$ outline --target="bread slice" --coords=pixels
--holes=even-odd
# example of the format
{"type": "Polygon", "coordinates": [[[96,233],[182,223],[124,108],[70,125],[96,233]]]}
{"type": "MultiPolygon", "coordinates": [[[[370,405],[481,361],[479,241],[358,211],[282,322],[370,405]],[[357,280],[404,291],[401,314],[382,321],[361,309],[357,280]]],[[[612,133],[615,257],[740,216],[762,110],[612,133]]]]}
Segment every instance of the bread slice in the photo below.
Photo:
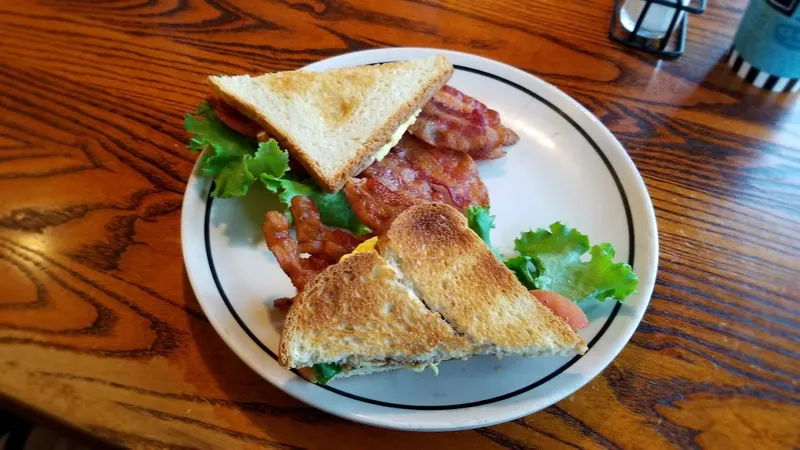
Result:
{"type": "Polygon", "coordinates": [[[321,363],[337,363],[344,369],[339,376],[347,376],[422,364],[437,363],[441,360],[468,356],[472,349],[471,343],[460,336],[437,314],[427,309],[421,300],[398,281],[394,272],[376,251],[356,254],[326,269],[309,283],[293,304],[287,316],[279,348],[279,359],[282,365],[292,368],[302,368],[321,363]]]}
{"type": "Polygon", "coordinates": [[[411,207],[396,218],[386,234],[378,243],[378,250],[392,267],[403,276],[401,281],[421,299],[429,309],[438,313],[460,334],[471,340],[476,354],[505,355],[565,355],[586,352],[586,343],[569,326],[533,297],[515,276],[468,226],[466,218],[455,209],[447,205],[436,203],[426,203],[411,207]]]}
{"type": "Polygon", "coordinates": [[[209,82],[215,94],[226,102],[258,123],[298,160],[322,188],[331,193],[340,190],[349,178],[359,173],[369,165],[378,151],[389,142],[393,134],[445,84],[452,74],[453,68],[446,57],[440,55],[419,60],[337,69],[320,72],[291,71],[274,73],[253,77],[248,75],[232,76],[210,76],[209,82]]]}

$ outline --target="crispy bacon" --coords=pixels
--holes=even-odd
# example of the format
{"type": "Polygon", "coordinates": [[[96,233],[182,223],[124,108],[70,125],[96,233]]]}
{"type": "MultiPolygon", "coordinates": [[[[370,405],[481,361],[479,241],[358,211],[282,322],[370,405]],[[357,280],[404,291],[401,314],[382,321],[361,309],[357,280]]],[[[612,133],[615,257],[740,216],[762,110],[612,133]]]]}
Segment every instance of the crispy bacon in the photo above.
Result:
{"type": "MultiPolygon", "coordinates": [[[[287,274],[298,291],[302,291],[306,284],[329,265],[337,263],[342,256],[353,251],[366,237],[356,237],[345,231],[327,227],[321,222],[318,210],[311,199],[301,196],[296,196],[292,199],[290,211],[295,221],[297,242],[290,235],[291,225],[285,215],[275,211],[267,212],[263,232],[268,246],[278,261],[283,271],[287,274]],[[302,253],[310,254],[307,258],[302,258],[302,253]]],[[[281,304],[287,302],[282,300],[281,304]]]]}
{"type": "Polygon", "coordinates": [[[452,150],[433,147],[406,133],[397,145],[382,161],[374,163],[360,175],[364,178],[351,180],[346,186],[344,191],[357,217],[366,225],[377,232],[383,232],[398,214],[414,204],[429,201],[447,203],[463,210],[470,206],[485,206],[489,204],[488,194],[485,186],[480,179],[474,162],[468,154],[452,150]]]}
{"type": "MultiPolygon", "coordinates": [[[[420,148],[429,146],[410,135],[406,134],[392,151],[385,156],[383,160],[375,162],[361,173],[361,177],[370,178],[380,183],[386,188],[394,192],[402,192],[411,198],[426,201],[443,201],[441,192],[435,190],[428,181],[425,173],[407,159],[408,154],[416,152],[420,148]],[[416,142],[411,144],[411,140],[416,142]],[[419,147],[415,143],[419,143],[419,147]]],[[[439,151],[431,147],[435,151],[439,151]]]]}
{"type": "Polygon", "coordinates": [[[490,109],[477,100],[445,84],[423,108],[415,123],[407,131],[431,145],[469,153],[475,159],[495,159],[504,156],[506,151],[499,147],[513,145],[519,141],[519,136],[513,131],[501,124],[498,112],[490,109]]]}
{"type": "Polygon", "coordinates": [[[351,179],[344,188],[345,195],[359,220],[374,231],[380,233],[385,231],[397,215],[418,201],[401,191],[393,191],[374,179],[370,178],[362,178],[360,179],[351,179]]]}
{"type": "Polygon", "coordinates": [[[288,309],[294,302],[296,297],[282,297],[277,299],[273,302],[273,306],[276,308],[281,309],[288,309]]]}
{"type": "Polygon", "coordinates": [[[489,205],[488,191],[480,178],[473,160],[468,154],[447,149],[433,147],[407,133],[382,161],[374,163],[362,173],[362,177],[374,179],[393,192],[401,192],[414,199],[421,201],[432,201],[448,203],[460,209],[464,209],[472,205],[482,206],[489,205]]]}
{"type": "Polygon", "coordinates": [[[355,236],[343,230],[329,228],[321,222],[318,210],[313,201],[307,197],[297,196],[292,198],[290,210],[295,222],[298,248],[301,253],[306,253],[332,264],[337,263],[342,256],[353,251],[357,245],[363,242],[364,238],[355,236]]]}
{"type": "Polygon", "coordinates": [[[314,257],[303,258],[297,244],[290,235],[291,227],[288,219],[282,214],[276,211],[268,211],[263,226],[263,233],[268,246],[278,261],[283,271],[287,274],[298,291],[302,291],[305,285],[325,268],[329,265],[324,260],[314,257]]]}
{"type": "MultiPolygon", "coordinates": [[[[489,202],[488,192],[480,177],[476,166],[472,158],[468,154],[448,149],[433,147],[407,133],[394,149],[395,154],[406,161],[410,166],[414,168],[433,186],[434,190],[439,186],[445,189],[452,201],[448,202],[460,209],[465,209],[470,206],[487,206],[489,202]]],[[[438,199],[435,192],[429,200],[447,202],[445,197],[438,199]]]]}

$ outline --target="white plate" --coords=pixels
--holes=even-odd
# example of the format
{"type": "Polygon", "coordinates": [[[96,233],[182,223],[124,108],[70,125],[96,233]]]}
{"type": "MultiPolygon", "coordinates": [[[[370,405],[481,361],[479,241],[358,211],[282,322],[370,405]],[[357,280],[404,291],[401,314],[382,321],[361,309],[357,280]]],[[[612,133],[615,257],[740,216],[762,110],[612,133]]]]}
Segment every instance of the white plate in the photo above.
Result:
{"type": "Polygon", "coordinates": [[[583,357],[496,358],[484,357],[441,363],[439,376],[426,372],[398,371],[334,381],[324,388],[308,382],[279,365],[275,357],[284,315],[270,305],[275,298],[295,295],[294,288],[264,244],[260,229],[264,214],[273,204],[260,186],[243,199],[213,200],[209,197],[210,181],[194,174],[189,181],[183,203],[182,241],[185,263],[194,292],[213,326],[234,352],[264,378],[292,396],[325,411],[347,419],[383,427],[414,430],[450,430],[480,427],[512,420],[544,408],[574,393],[604,369],[626,344],[642,318],[653,289],[657,265],[657,233],[654,213],[644,182],[623,147],[594,116],[557,88],[523,71],[495,61],[459,52],[416,48],[392,48],[346,54],[311,64],[306,71],[419,58],[444,52],[457,68],[449,84],[499,111],[503,121],[522,137],[503,159],[478,163],[480,174],[488,189],[497,227],[493,232],[493,241],[502,251],[511,252],[514,238],[529,228],[546,227],[554,221],[562,221],[589,235],[593,243],[612,242],[617,249],[617,259],[628,261],[640,279],[639,292],[622,304],[611,302],[592,304],[585,308],[591,324],[580,332],[591,348],[583,357]]]}

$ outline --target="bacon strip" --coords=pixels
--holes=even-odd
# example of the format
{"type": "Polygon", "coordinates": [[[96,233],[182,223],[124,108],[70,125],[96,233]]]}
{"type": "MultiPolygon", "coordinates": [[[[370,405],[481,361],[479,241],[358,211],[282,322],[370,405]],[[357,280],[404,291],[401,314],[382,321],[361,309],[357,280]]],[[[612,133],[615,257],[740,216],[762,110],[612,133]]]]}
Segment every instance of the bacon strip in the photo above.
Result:
{"type": "Polygon", "coordinates": [[[263,232],[268,247],[276,257],[283,271],[287,274],[298,291],[302,291],[306,284],[328,266],[337,263],[342,256],[353,251],[357,245],[364,241],[368,236],[356,237],[343,230],[329,228],[321,222],[317,207],[311,199],[301,196],[295,196],[291,202],[290,211],[295,221],[297,242],[290,235],[291,225],[286,216],[276,211],[269,211],[266,215],[263,232]],[[301,253],[308,253],[310,257],[302,258],[301,253]]]}
{"type": "Polygon", "coordinates": [[[276,211],[268,211],[263,226],[263,233],[268,246],[278,261],[283,271],[287,274],[298,291],[302,291],[305,285],[329,265],[324,260],[314,257],[302,258],[297,244],[290,235],[291,227],[288,219],[282,214],[276,211]]]}
{"type": "Polygon", "coordinates": [[[468,154],[447,149],[433,147],[407,133],[382,161],[374,163],[362,173],[362,177],[374,179],[393,192],[401,192],[409,197],[421,201],[432,201],[448,203],[460,209],[465,209],[471,205],[484,206],[489,204],[488,192],[479,175],[475,163],[468,154]]]}
{"type": "Polygon", "coordinates": [[[387,230],[394,218],[406,209],[415,204],[416,200],[400,191],[393,191],[374,179],[370,178],[351,179],[344,188],[345,195],[359,220],[375,232],[382,233],[387,230]]]}
{"type": "Polygon", "coordinates": [[[412,165],[406,158],[407,138],[413,139],[423,145],[428,145],[406,134],[397,145],[381,161],[377,161],[363,171],[360,176],[377,181],[387,189],[394,192],[402,192],[409,197],[417,199],[439,201],[437,194],[420,169],[412,165]]]}
{"type": "Polygon", "coordinates": [[[506,151],[499,147],[513,145],[519,141],[519,136],[513,131],[501,124],[498,112],[490,109],[479,101],[445,84],[423,108],[415,123],[408,130],[411,134],[436,147],[445,148],[468,153],[475,159],[495,159],[504,156],[506,151]]]}
{"type": "Polygon", "coordinates": [[[470,206],[485,206],[489,204],[489,197],[485,186],[481,181],[474,162],[468,154],[452,150],[432,147],[407,133],[392,151],[382,161],[374,163],[361,174],[363,178],[351,180],[345,187],[344,192],[356,215],[364,224],[377,232],[383,232],[398,214],[414,204],[429,201],[446,203],[463,210],[470,206]]]}
{"type": "Polygon", "coordinates": [[[317,207],[311,199],[301,196],[294,196],[291,202],[290,210],[295,222],[299,251],[321,259],[331,264],[337,263],[342,256],[353,251],[357,245],[364,241],[365,237],[357,237],[343,230],[329,228],[322,223],[317,207]]]}
{"type": "MultiPolygon", "coordinates": [[[[470,206],[487,206],[489,202],[488,192],[480,177],[476,166],[472,158],[468,154],[448,149],[433,147],[411,135],[405,135],[394,149],[395,154],[406,161],[435,187],[440,186],[446,190],[452,200],[451,204],[460,209],[465,209],[470,206]]],[[[434,193],[429,200],[447,202],[439,198],[434,193]]]]}

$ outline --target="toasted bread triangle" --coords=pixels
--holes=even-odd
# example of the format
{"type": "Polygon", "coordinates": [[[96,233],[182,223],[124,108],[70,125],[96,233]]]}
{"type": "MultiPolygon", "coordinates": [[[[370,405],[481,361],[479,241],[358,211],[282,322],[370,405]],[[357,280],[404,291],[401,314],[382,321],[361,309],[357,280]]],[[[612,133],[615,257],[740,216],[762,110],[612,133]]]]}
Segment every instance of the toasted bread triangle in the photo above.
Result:
{"type": "Polygon", "coordinates": [[[255,77],[247,75],[209,77],[209,82],[215,94],[258,123],[299,161],[322,188],[329,192],[337,192],[349,178],[359,173],[371,163],[377,151],[390,141],[393,134],[446,83],[452,74],[453,67],[443,55],[420,60],[336,69],[319,72],[292,71],[267,74],[255,77]]]}
{"type": "Polygon", "coordinates": [[[337,264],[329,267],[309,283],[293,304],[287,317],[279,349],[279,362],[288,367],[306,367],[319,363],[336,363],[348,366],[346,371],[365,365],[388,364],[416,364],[466,356],[471,350],[471,344],[459,335],[437,314],[428,310],[417,297],[398,281],[394,272],[376,251],[356,254],[337,264]]]}
{"type": "Polygon", "coordinates": [[[426,203],[411,207],[396,218],[378,245],[379,251],[391,266],[404,275],[406,282],[425,303],[428,308],[441,314],[457,332],[472,340],[475,354],[508,355],[543,355],[584,353],[587,345],[566,323],[530,294],[515,276],[468,226],[466,218],[454,208],[441,203],[426,203]]]}

